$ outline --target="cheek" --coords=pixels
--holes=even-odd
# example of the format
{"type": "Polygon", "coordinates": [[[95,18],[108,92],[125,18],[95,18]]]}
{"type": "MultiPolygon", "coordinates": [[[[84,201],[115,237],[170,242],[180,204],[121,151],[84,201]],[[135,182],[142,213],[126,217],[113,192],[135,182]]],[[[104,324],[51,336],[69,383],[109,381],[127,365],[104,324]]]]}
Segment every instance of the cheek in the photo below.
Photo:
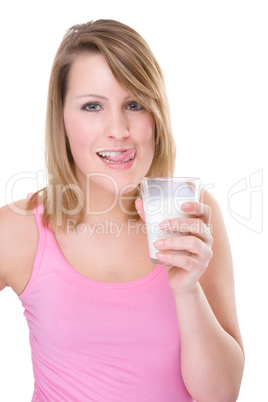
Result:
{"type": "Polygon", "coordinates": [[[146,114],[139,120],[135,120],[136,130],[137,133],[140,133],[141,138],[146,142],[154,140],[155,128],[155,123],[154,119],[150,114],[146,114]]]}
{"type": "Polygon", "coordinates": [[[146,122],[147,123],[143,126],[146,127],[146,130],[144,130],[143,140],[144,144],[145,145],[153,152],[154,152],[155,140],[155,123],[153,118],[151,118],[146,122]]]}
{"type": "Polygon", "coordinates": [[[85,124],[82,122],[72,118],[71,116],[68,116],[68,118],[64,118],[65,130],[71,147],[79,147],[84,146],[86,145],[88,141],[88,137],[85,124]]]}

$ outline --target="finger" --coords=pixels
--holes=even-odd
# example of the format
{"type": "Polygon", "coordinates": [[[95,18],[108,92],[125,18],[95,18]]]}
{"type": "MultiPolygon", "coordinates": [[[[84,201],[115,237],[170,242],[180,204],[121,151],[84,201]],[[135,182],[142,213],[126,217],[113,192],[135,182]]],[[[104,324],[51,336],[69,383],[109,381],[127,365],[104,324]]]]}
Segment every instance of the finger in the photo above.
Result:
{"type": "Polygon", "coordinates": [[[196,270],[197,271],[200,267],[200,262],[196,259],[188,255],[175,254],[160,252],[156,254],[157,259],[165,263],[165,268],[168,270],[174,267],[177,267],[189,272],[196,270]]]}
{"type": "Polygon", "coordinates": [[[201,219],[193,218],[175,218],[168,220],[164,221],[159,224],[160,229],[166,232],[176,232],[186,234],[191,234],[196,236],[206,243],[212,246],[213,240],[211,235],[210,226],[205,224],[201,219]]]}
{"type": "Polygon", "coordinates": [[[137,199],[135,202],[135,204],[137,211],[139,215],[142,219],[144,221],[145,221],[145,217],[143,205],[143,201],[141,199],[137,199]]]}
{"type": "Polygon", "coordinates": [[[202,203],[194,202],[186,202],[181,205],[181,208],[184,212],[189,213],[198,217],[203,220],[206,224],[210,222],[212,212],[210,206],[207,205],[202,203]]]}
{"type": "Polygon", "coordinates": [[[166,251],[162,250],[156,253],[157,259],[169,266],[175,266],[183,269],[187,271],[200,270],[198,271],[203,272],[207,267],[209,262],[213,256],[212,252],[210,248],[206,248],[203,255],[196,255],[192,253],[189,254],[185,253],[173,253],[166,251]]]}
{"type": "Polygon", "coordinates": [[[166,238],[164,238],[155,242],[154,241],[154,245],[157,249],[165,251],[169,250],[170,251],[180,251],[185,250],[192,254],[202,256],[206,254],[206,251],[207,247],[204,242],[200,239],[198,237],[189,235],[190,236],[174,236],[166,238]]]}

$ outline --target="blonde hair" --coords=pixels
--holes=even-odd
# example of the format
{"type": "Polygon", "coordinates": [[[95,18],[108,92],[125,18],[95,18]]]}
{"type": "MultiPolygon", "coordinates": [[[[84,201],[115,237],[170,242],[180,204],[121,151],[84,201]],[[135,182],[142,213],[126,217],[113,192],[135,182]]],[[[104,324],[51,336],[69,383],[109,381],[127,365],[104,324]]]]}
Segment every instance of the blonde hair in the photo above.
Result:
{"type": "MultiPolygon", "coordinates": [[[[82,191],[75,176],[74,163],[65,131],[63,116],[63,109],[68,83],[69,72],[76,57],[82,54],[95,53],[101,53],[106,59],[114,75],[120,84],[154,116],[155,124],[155,148],[153,161],[146,176],[164,176],[173,175],[175,162],[175,144],[172,134],[169,109],[163,75],[159,65],[148,45],[145,41],[136,31],[124,24],[114,20],[98,20],[71,27],[66,33],[56,54],[52,68],[49,85],[47,107],[46,130],[46,162],[48,173],[48,187],[33,194],[29,202],[29,208],[33,208],[40,204],[44,205],[43,222],[45,226],[66,228],[69,211],[77,211],[76,225],[82,222],[84,211],[83,205],[84,201],[82,191]]],[[[133,193],[133,198],[137,198],[139,194],[139,185],[133,193]]],[[[130,213],[135,211],[134,201],[130,213]]]]}

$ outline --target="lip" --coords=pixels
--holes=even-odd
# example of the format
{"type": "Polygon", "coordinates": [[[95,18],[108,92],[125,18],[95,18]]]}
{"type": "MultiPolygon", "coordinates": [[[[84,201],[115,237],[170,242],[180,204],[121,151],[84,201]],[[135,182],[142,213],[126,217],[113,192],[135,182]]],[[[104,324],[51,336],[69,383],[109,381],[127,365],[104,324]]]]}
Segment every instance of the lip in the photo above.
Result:
{"type": "Polygon", "coordinates": [[[115,147],[103,148],[99,148],[95,150],[96,153],[101,152],[121,152],[125,151],[129,149],[135,149],[134,147],[128,146],[126,147],[115,147]]]}
{"type": "Polygon", "coordinates": [[[132,167],[135,161],[136,155],[136,150],[134,147],[128,146],[126,147],[118,147],[100,148],[96,149],[96,154],[98,155],[99,152],[123,152],[131,149],[135,150],[135,153],[133,158],[129,161],[121,163],[111,163],[108,162],[104,159],[99,157],[101,160],[108,168],[118,170],[124,170],[128,169],[132,167]]]}

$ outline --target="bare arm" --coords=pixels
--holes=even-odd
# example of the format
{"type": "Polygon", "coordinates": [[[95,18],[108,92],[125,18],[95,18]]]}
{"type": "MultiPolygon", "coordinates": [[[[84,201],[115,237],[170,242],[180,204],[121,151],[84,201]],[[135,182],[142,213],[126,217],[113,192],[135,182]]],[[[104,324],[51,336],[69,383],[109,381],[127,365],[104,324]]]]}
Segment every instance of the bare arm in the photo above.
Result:
{"type": "Polygon", "coordinates": [[[193,212],[199,220],[189,220],[189,231],[186,227],[187,219],[183,219],[184,230],[191,232],[189,236],[181,237],[173,237],[166,239],[164,243],[159,249],[162,255],[157,255],[159,259],[171,265],[167,267],[170,285],[174,295],[181,338],[181,357],[182,373],[185,384],[193,398],[199,402],[233,402],[237,400],[243,372],[244,362],[243,347],[237,319],[235,302],[232,257],[230,247],[221,212],[217,203],[211,195],[206,194],[206,199],[200,202],[206,204],[205,211],[201,212],[193,203],[194,208],[193,212]],[[187,248],[193,254],[190,256],[178,256],[164,251],[171,249],[178,250],[187,248]],[[210,221],[213,237],[203,230],[210,221]],[[210,220],[211,210],[213,215],[210,220]]]}
{"type": "Polygon", "coordinates": [[[0,291],[4,289],[7,285],[6,281],[5,280],[4,272],[1,272],[1,268],[0,271],[0,291]]]}
{"type": "Polygon", "coordinates": [[[182,350],[181,360],[183,377],[186,386],[193,397],[199,402],[233,402],[237,400],[243,371],[244,359],[242,348],[238,341],[227,332],[220,324],[211,307],[208,303],[204,293],[199,285],[191,292],[175,296],[176,307],[181,336],[182,350]]]}
{"type": "Polygon", "coordinates": [[[10,286],[18,294],[22,293],[30,278],[34,261],[38,243],[38,233],[34,217],[33,216],[32,211],[25,211],[26,200],[23,200],[16,203],[16,209],[8,205],[0,208],[0,291],[7,286],[10,286]]]}

